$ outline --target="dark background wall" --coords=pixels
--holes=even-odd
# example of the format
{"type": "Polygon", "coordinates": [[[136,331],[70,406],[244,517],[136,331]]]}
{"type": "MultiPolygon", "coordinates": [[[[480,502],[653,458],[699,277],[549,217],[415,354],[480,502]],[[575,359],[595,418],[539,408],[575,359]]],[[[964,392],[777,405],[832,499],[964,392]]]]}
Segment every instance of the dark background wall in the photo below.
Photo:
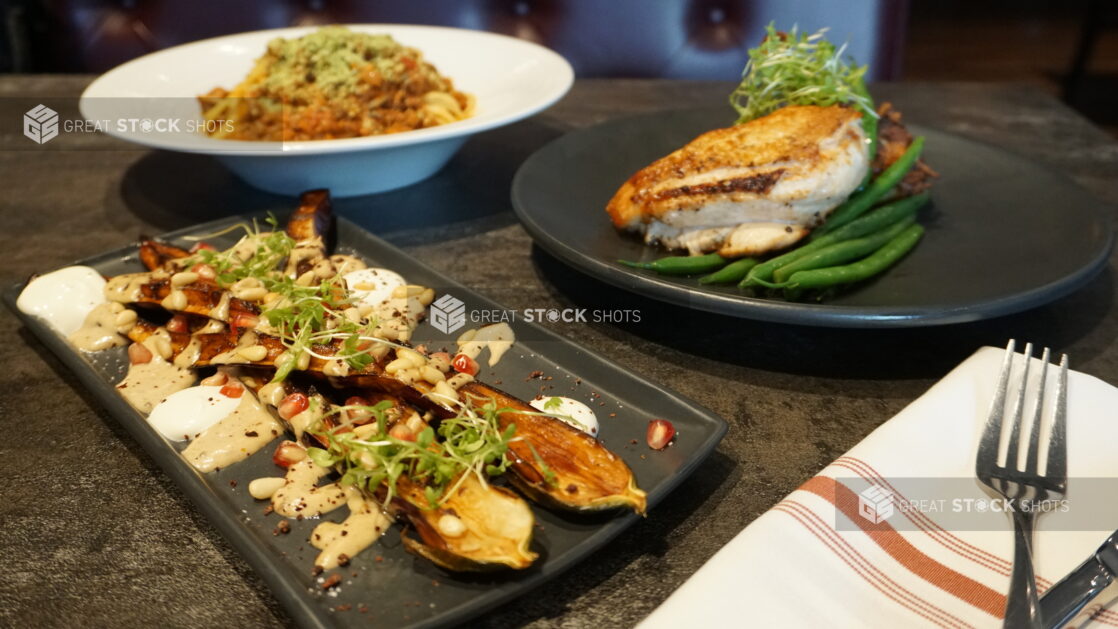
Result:
{"type": "MultiPolygon", "coordinates": [[[[904,80],[1017,82],[1032,84],[1059,96],[1101,125],[1118,134],[1118,1],[1108,0],[876,0],[885,10],[879,27],[892,31],[897,42],[880,45],[877,62],[879,77],[904,80]]],[[[834,0],[822,5],[805,0],[605,0],[398,0],[395,5],[385,0],[230,0],[227,5],[237,8],[220,24],[227,29],[240,30],[302,22],[327,21],[335,14],[376,12],[378,7],[392,6],[391,13],[404,16],[404,21],[420,22],[439,5],[444,15],[430,21],[470,22],[469,9],[488,22],[473,25],[544,40],[556,34],[547,30],[575,4],[609,6],[635,2],[669,13],[676,6],[684,31],[697,33],[696,62],[665,74],[703,78],[704,61],[737,67],[751,41],[739,25],[764,19],[762,4],[793,12],[809,6],[849,7],[852,0],[834,0]],[[724,45],[723,53],[713,58],[703,44],[724,45]]],[[[165,33],[144,33],[143,20],[125,19],[129,16],[158,20],[176,0],[0,0],[0,72],[89,72],[117,62],[117,57],[172,44],[165,33]],[[97,37],[135,40],[135,52],[111,50],[108,59],[80,51],[110,49],[97,41],[81,41],[72,27],[85,21],[99,24],[97,37]]],[[[182,28],[206,31],[205,15],[189,11],[195,0],[179,0],[182,28]]],[[[646,71],[632,66],[597,67],[599,75],[634,75],[646,71]]],[[[639,15],[630,24],[634,41],[648,38],[639,15]]]]}

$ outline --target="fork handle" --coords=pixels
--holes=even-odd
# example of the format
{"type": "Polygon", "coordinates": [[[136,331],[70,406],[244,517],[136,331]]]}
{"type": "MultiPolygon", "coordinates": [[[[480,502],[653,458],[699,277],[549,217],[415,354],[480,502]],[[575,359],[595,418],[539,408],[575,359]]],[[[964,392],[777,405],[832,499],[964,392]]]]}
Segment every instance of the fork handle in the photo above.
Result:
{"type": "Polygon", "coordinates": [[[1028,511],[1021,511],[1015,503],[1012,508],[1015,536],[1015,547],[1012,571],[1003,627],[1009,629],[1038,629],[1042,627],[1036,583],[1032,560],[1032,543],[1035,515],[1028,511]]]}

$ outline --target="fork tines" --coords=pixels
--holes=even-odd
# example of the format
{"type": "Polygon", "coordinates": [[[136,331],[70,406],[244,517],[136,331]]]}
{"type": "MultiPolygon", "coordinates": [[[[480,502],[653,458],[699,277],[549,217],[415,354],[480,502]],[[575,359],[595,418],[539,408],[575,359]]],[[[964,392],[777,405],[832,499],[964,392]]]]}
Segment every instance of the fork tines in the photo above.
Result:
{"type": "Polygon", "coordinates": [[[983,480],[1023,481],[1029,484],[1038,483],[1046,489],[1063,493],[1066,487],[1066,407],[1068,360],[1066,353],[1062,355],[1059,374],[1056,383],[1055,410],[1047,443],[1047,455],[1043,472],[1039,467],[1044,404],[1048,396],[1046,389],[1051,350],[1044,347],[1040,359],[1040,372],[1035,385],[1031,385],[1030,375],[1034,350],[1032,342],[1025,345],[1008,428],[1006,423],[1010,378],[1014,370],[1016,342],[1011,339],[1008,344],[976,460],[976,475],[983,480]],[[1008,429],[1009,436],[1004,459],[1000,456],[1003,433],[1008,429]],[[1030,413],[1025,415],[1030,400],[1036,400],[1030,413]],[[1026,446],[1022,451],[1022,441],[1026,430],[1028,435],[1026,446]]]}

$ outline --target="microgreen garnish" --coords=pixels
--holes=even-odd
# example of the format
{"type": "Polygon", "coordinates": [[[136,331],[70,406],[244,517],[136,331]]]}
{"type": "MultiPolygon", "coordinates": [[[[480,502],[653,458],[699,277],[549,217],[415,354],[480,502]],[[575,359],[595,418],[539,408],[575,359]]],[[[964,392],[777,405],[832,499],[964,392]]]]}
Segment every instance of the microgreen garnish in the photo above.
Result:
{"type": "Polygon", "coordinates": [[[356,322],[344,316],[344,311],[355,304],[343,279],[337,276],[324,279],[308,286],[300,284],[279,270],[279,265],[290,257],[298,243],[278,227],[278,221],[271,215],[264,221],[274,230],[265,232],[254,221],[252,225],[239,225],[247,232],[236,245],[224,251],[200,250],[182,262],[188,267],[201,262],[214,268],[218,285],[228,289],[243,279],[256,278],[271,293],[279,296],[262,308],[262,316],[270,328],[267,332],[279,338],[287,348],[287,356],[279,362],[273,382],[283,381],[298,364],[300,357],[307,354],[326,360],[344,360],[352,370],[362,370],[375,360],[366,352],[371,343],[391,343],[374,335],[379,322],[375,319],[356,322]],[[337,345],[327,354],[314,351],[316,345],[331,345],[336,341],[337,345]]]}
{"type": "Polygon", "coordinates": [[[562,404],[562,399],[558,397],[551,397],[545,402],[543,406],[545,411],[557,411],[561,408],[562,404]]]}
{"type": "Polygon", "coordinates": [[[316,464],[329,467],[340,466],[343,485],[354,485],[375,493],[384,485],[386,492],[385,503],[396,494],[398,480],[402,474],[422,487],[431,509],[450,498],[468,475],[473,474],[484,486],[489,478],[504,473],[512,463],[505,455],[509,445],[515,438],[515,425],[510,425],[503,431],[499,428],[497,416],[512,409],[499,408],[492,402],[478,409],[462,407],[458,415],[440,420],[437,428],[425,427],[413,441],[402,440],[389,435],[386,412],[393,406],[391,402],[386,401],[370,406],[352,405],[332,408],[324,417],[338,414],[343,418],[348,410],[360,410],[372,414],[375,419],[375,431],[360,438],[355,430],[324,429],[320,423],[310,431],[327,441],[327,448],[308,448],[308,453],[316,464]]]}
{"type": "Polygon", "coordinates": [[[837,48],[824,38],[826,27],[813,34],[800,33],[795,25],[788,33],[777,32],[771,22],[767,27],[765,40],[758,47],[748,50],[749,60],[744,68],[742,81],[730,96],[730,102],[739,115],[738,124],[764,116],[786,105],[807,105],[830,106],[840,104],[849,104],[861,110],[863,114],[876,118],[877,114],[861,88],[868,67],[850,65],[843,57],[846,45],[837,48]]]}
{"type": "Polygon", "coordinates": [[[274,273],[278,264],[287,258],[297,243],[282,230],[277,229],[279,221],[270,214],[265,221],[274,231],[263,232],[254,220],[251,227],[243,224],[236,226],[244,229],[246,233],[234,247],[221,251],[202,249],[183,261],[184,266],[190,266],[197,263],[203,263],[213,267],[216,274],[216,282],[221,286],[227,288],[243,278],[254,277],[263,280],[274,273]]]}

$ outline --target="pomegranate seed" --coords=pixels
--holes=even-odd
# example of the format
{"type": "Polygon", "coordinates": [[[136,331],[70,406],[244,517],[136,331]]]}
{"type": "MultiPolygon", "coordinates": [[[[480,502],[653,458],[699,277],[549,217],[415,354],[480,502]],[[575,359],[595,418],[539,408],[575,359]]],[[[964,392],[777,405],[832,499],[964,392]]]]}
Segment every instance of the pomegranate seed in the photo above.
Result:
{"type": "Polygon", "coordinates": [[[248,329],[254,329],[258,323],[258,317],[251,314],[238,312],[233,315],[230,321],[230,327],[235,331],[241,328],[248,329]]]}
{"type": "Polygon", "coordinates": [[[306,410],[309,406],[309,400],[305,394],[296,392],[286,396],[281,402],[277,409],[279,416],[285,420],[289,420],[293,417],[306,410]]]}
{"type": "Polygon", "coordinates": [[[306,450],[300,445],[294,442],[285,440],[279,444],[273,454],[273,462],[277,465],[286,468],[307,458],[306,450]]]}
{"type": "Polygon", "coordinates": [[[230,381],[221,388],[219,392],[226,397],[233,398],[233,399],[240,398],[244,392],[244,386],[240,383],[236,381],[230,381]]]}
{"type": "Polygon", "coordinates": [[[656,450],[661,450],[668,446],[674,437],[676,432],[673,424],[669,421],[661,419],[656,419],[649,422],[646,438],[649,447],[656,450]]]}
{"type": "Polygon", "coordinates": [[[197,263],[191,267],[191,271],[197,274],[202,279],[210,281],[214,280],[216,277],[216,271],[212,266],[202,263],[197,263]]]}
{"type": "Polygon", "coordinates": [[[130,363],[134,365],[148,363],[152,360],[153,356],[152,352],[145,346],[141,343],[134,343],[128,347],[127,351],[130,363]]]}
{"type": "Polygon", "coordinates": [[[200,381],[200,385],[213,386],[222,386],[226,384],[228,380],[227,374],[223,372],[218,372],[200,381]]]}
{"type": "Polygon", "coordinates": [[[186,315],[182,314],[176,314],[166,323],[165,327],[169,332],[178,333],[189,332],[189,324],[186,315]]]}
{"type": "Polygon", "coordinates": [[[196,253],[201,250],[215,251],[216,249],[214,246],[202,241],[199,241],[192,246],[189,251],[192,253],[196,253]]]}
{"type": "Polygon", "coordinates": [[[480,368],[476,360],[465,354],[459,353],[453,358],[452,365],[456,372],[467,374],[474,377],[478,372],[480,368]]]}
{"type": "Polygon", "coordinates": [[[389,436],[402,441],[414,442],[416,439],[416,435],[412,430],[402,423],[396,423],[389,431],[389,436]]]}

